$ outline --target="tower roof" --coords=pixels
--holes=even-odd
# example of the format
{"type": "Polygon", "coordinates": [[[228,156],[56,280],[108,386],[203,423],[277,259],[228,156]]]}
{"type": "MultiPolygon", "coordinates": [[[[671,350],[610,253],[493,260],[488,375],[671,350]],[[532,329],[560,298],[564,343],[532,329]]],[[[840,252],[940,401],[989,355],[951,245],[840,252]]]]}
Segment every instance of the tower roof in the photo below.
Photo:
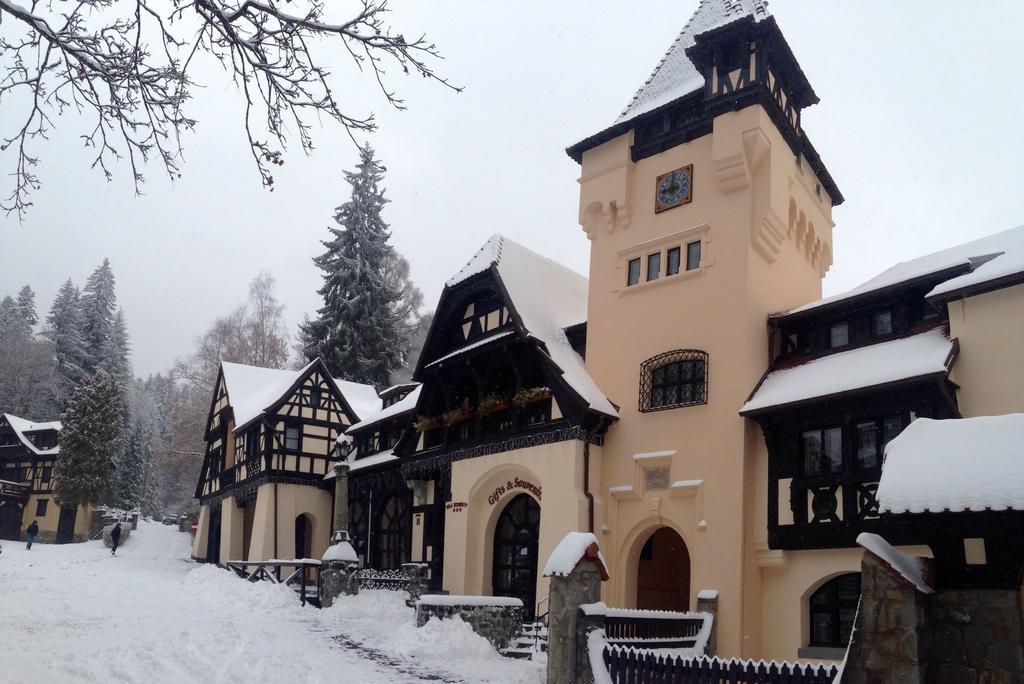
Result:
{"type": "Polygon", "coordinates": [[[630,102],[613,124],[620,124],[698,90],[704,86],[704,77],[695,67],[685,51],[694,45],[696,36],[746,17],[752,17],[756,23],[771,16],[766,0],[701,0],[699,6],[643,85],[637,90],[630,102]]]}

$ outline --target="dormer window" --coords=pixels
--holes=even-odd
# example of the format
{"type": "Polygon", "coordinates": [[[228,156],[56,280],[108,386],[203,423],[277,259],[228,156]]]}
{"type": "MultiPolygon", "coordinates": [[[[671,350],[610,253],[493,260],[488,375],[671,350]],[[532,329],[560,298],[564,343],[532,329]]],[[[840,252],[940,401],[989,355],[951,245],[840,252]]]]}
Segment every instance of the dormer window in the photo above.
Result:
{"type": "Polygon", "coordinates": [[[892,333],[892,316],[890,310],[886,309],[874,313],[872,320],[872,328],[873,336],[880,337],[888,335],[892,333]]]}
{"type": "Polygon", "coordinates": [[[832,349],[843,347],[849,345],[849,326],[847,322],[843,321],[832,324],[830,328],[829,345],[832,349]]]}

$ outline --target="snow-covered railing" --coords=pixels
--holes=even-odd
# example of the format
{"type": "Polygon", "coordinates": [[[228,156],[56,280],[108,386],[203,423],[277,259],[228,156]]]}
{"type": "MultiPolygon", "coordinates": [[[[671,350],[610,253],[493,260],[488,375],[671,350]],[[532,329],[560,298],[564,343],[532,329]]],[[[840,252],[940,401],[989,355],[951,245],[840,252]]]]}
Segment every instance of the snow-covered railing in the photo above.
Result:
{"type": "Polygon", "coordinates": [[[714,615],[703,612],[686,612],[609,608],[602,602],[580,606],[587,616],[603,616],[605,638],[610,645],[630,645],[651,648],[684,650],[691,655],[704,655],[713,624],[714,615]]]}
{"type": "Polygon", "coordinates": [[[674,682],[699,682],[703,684],[832,684],[839,670],[836,665],[811,664],[733,659],[696,655],[680,655],[669,651],[610,645],[601,630],[595,630],[588,635],[587,649],[595,684],[622,684],[637,682],[669,681],[674,682]]]}
{"type": "Polygon", "coordinates": [[[277,559],[258,561],[227,561],[226,567],[242,578],[252,582],[264,580],[291,587],[296,591],[303,605],[308,602],[319,607],[319,576],[320,560],[304,558],[291,560],[277,559]],[[282,578],[282,569],[293,569],[282,578]]]}

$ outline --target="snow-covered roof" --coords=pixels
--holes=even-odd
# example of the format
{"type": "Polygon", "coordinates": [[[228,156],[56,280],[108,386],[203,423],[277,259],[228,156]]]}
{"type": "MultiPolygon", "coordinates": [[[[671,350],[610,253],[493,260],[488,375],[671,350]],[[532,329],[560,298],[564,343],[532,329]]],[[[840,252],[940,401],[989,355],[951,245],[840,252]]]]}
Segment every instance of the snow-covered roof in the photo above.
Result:
{"type": "Polygon", "coordinates": [[[784,314],[790,315],[812,310],[834,303],[852,299],[920,278],[937,274],[960,267],[969,271],[941,283],[928,293],[929,297],[949,293],[1010,275],[1024,273],[1024,225],[894,265],[853,289],[797,307],[784,314]]]}
{"type": "Polygon", "coordinates": [[[425,367],[431,367],[453,358],[464,354],[469,351],[490,343],[498,339],[506,337],[514,334],[515,330],[507,330],[486,336],[453,351],[443,356],[428,363],[425,367]]]}
{"type": "Polygon", "coordinates": [[[694,45],[696,36],[749,16],[759,22],[771,16],[766,0],[701,0],[699,6],[643,85],[636,92],[631,101],[616,120],[615,124],[623,123],[703,88],[705,78],[694,66],[685,51],[694,45]]]}
{"type": "Polygon", "coordinates": [[[49,449],[39,449],[25,433],[51,430],[60,431],[62,427],[61,421],[35,422],[24,419],[14,415],[5,413],[3,416],[9,425],[18,437],[19,441],[36,455],[55,455],[60,453],[59,445],[49,449]]]}
{"type": "Polygon", "coordinates": [[[702,89],[705,80],[686,54],[686,50],[694,45],[696,36],[711,30],[721,27],[748,16],[759,22],[771,16],[766,0],[702,0],[696,10],[642,86],[637,90],[629,103],[609,128],[625,124],[640,116],[702,89]]]}
{"type": "Polygon", "coordinates": [[[376,389],[371,385],[353,382],[334,377],[334,381],[350,406],[356,413],[356,419],[371,415],[381,410],[382,402],[376,389]]]}
{"type": "Polygon", "coordinates": [[[904,338],[831,354],[794,367],[772,371],[766,375],[751,397],[740,410],[742,414],[835,394],[948,371],[953,359],[955,346],[942,329],[937,328],[904,338]]]}
{"type": "Polygon", "coordinates": [[[897,437],[888,444],[877,496],[881,511],[892,513],[953,512],[1013,509],[1024,511],[1024,414],[940,420],[921,418],[914,421],[897,437]]]}
{"type": "Polygon", "coordinates": [[[860,533],[856,539],[856,543],[883,561],[894,571],[915,587],[920,592],[926,594],[933,594],[934,590],[926,579],[926,563],[925,559],[898,551],[879,535],[871,533],[860,533]]]}
{"type": "MultiPolygon", "coordinates": [[[[283,397],[301,377],[305,375],[318,360],[314,360],[299,370],[291,370],[264,368],[229,362],[222,362],[222,370],[229,403],[233,410],[237,430],[261,415],[283,397]]],[[[380,401],[373,386],[333,379],[340,391],[357,416],[370,414],[380,409],[380,401]]]]}
{"type": "Polygon", "coordinates": [[[362,420],[352,425],[346,432],[350,434],[354,432],[388,419],[402,414],[406,412],[414,410],[419,398],[422,386],[418,386],[400,400],[389,406],[379,411],[368,415],[362,420]]]}
{"type": "Polygon", "coordinates": [[[583,360],[570,344],[565,333],[566,328],[586,321],[587,309],[588,281],[585,277],[500,235],[494,235],[457,274],[446,282],[451,287],[493,267],[507,292],[523,330],[527,335],[543,343],[551,359],[560,370],[566,383],[596,411],[617,418],[617,411],[586,371],[583,360]]]}
{"type": "Polygon", "coordinates": [[[581,561],[589,558],[597,564],[603,580],[608,580],[608,570],[603,556],[600,551],[596,537],[593,533],[575,532],[570,532],[563,538],[552,552],[543,570],[543,576],[569,576],[581,561]]]}

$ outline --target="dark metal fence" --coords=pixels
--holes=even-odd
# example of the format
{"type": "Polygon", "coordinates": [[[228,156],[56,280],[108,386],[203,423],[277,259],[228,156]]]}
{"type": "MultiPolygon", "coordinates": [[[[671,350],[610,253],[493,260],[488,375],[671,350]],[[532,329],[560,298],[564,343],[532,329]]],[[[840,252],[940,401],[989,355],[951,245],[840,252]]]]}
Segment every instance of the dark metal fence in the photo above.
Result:
{"type": "Polygon", "coordinates": [[[675,617],[657,618],[644,616],[639,610],[634,615],[616,614],[624,611],[609,612],[605,619],[605,632],[607,641],[613,645],[636,645],[643,644],[652,648],[692,648],[697,645],[698,637],[705,622],[710,617],[699,614],[693,614],[686,617],[675,617]]]}
{"type": "Polygon", "coordinates": [[[385,570],[363,569],[357,573],[360,588],[369,590],[378,589],[397,591],[408,591],[410,582],[409,574],[404,569],[396,570],[385,570]]]}
{"type": "Polygon", "coordinates": [[[834,665],[781,663],[732,659],[723,659],[716,657],[682,657],[660,654],[655,651],[608,645],[603,652],[603,659],[613,684],[660,684],[670,682],[684,684],[832,684],[839,668],[834,665]]]}

